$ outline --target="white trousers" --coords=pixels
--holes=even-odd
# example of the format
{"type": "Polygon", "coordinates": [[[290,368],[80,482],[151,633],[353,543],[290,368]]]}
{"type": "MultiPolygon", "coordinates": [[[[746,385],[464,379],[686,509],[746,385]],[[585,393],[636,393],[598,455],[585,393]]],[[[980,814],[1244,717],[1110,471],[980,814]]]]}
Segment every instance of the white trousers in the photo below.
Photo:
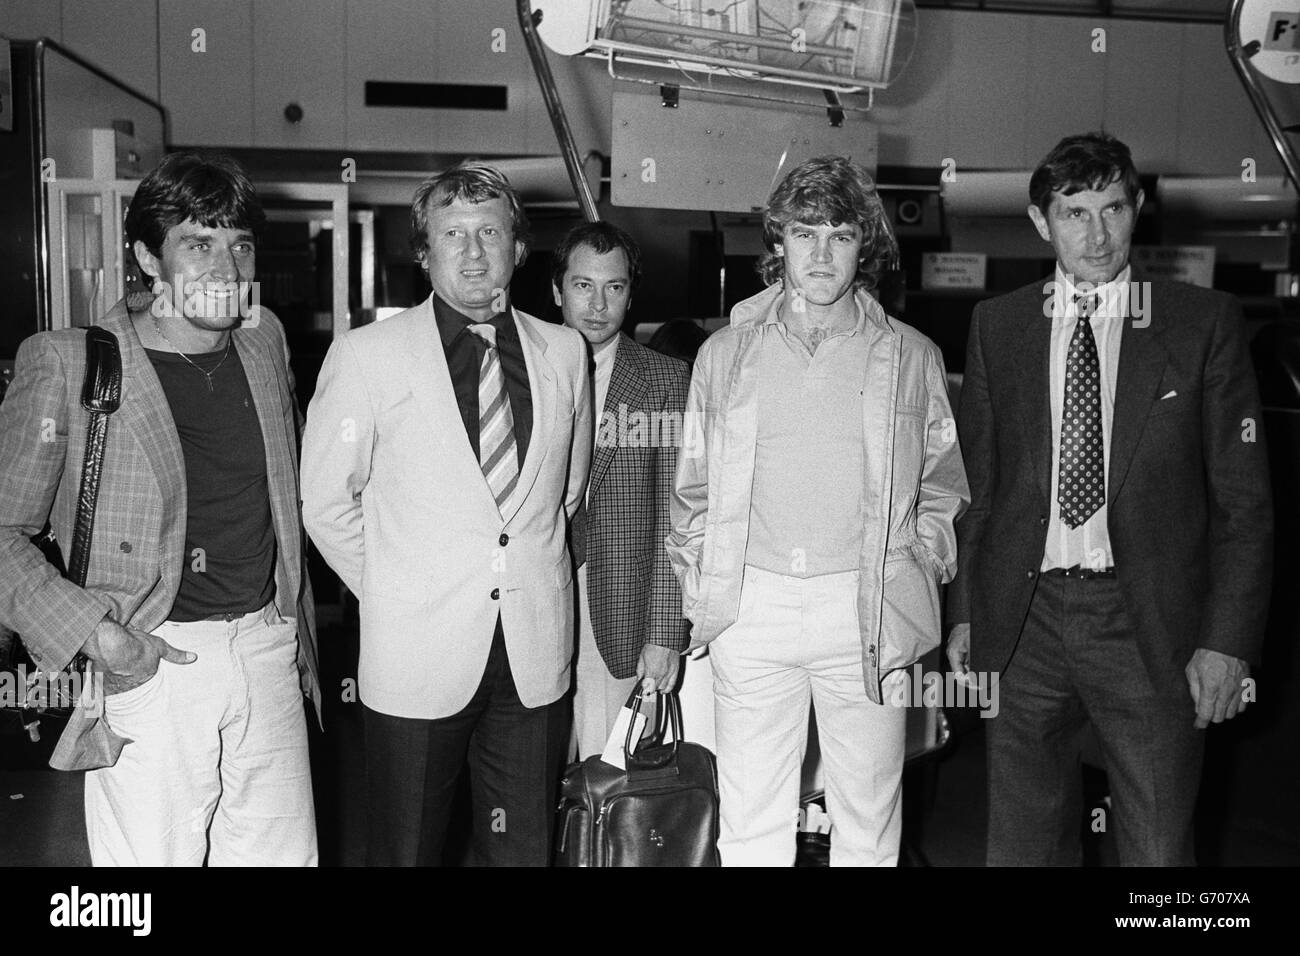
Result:
{"type": "Polygon", "coordinates": [[[200,866],[206,861],[213,866],[315,866],[318,860],[305,718],[297,668],[296,622],[280,619],[273,605],[230,621],[166,622],[152,633],[175,647],[198,655],[192,664],[160,663],[157,674],[141,686],[104,699],[105,719],[114,732],[129,739],[115,767],[85,773],[85,808],[92,863],[97,866],[200,866]]]}
{"type": "Polygon", "coordinates": [[[857,571],[806,578],[789,577],[746,566],[737,621],[709,646],[714,672],[715,723],[721,804],[719,849],[724,866],[789,866],[794,864],[802,763],[808,736],[809,702],[814,705],[826,787],[827,808],[831,823],[831,866],[894,866],[897,862],[901,832],[901,781],[905,746],[906,708],[874,703],[866,696],[856,604],[857,571]]]}
{"type": "MultiPolygon", "coordinates": [[[[574,681],[574,721],[570,753],[580,760],[602,753],[620,711],[637,683],[637,678],[616,679],[612,676],[597,647],[588,603],[587,568],[585,562],[577,571],[577,596],[579,612],[579,635],[574,681]]],[[[654,712],[647,701],[640,711],[652,720],[654,712]]]]}

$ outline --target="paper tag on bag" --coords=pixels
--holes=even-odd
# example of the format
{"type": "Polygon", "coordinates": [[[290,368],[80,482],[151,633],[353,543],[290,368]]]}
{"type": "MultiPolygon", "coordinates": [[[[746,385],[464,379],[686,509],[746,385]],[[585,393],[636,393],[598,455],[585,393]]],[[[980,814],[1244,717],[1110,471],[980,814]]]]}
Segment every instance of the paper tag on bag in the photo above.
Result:
{"type": "MultiPolygon", "coordinates": [[[[624,746],[633,711],[630,707],[624,706],[619,713],[601,756],[601,760],[621,770],[625,770],[624,746]]],[[[640,740],[648,718],[644,711],[639,711],[636,716],[635,730],[633,736],[634,742],[640,740]]]]}

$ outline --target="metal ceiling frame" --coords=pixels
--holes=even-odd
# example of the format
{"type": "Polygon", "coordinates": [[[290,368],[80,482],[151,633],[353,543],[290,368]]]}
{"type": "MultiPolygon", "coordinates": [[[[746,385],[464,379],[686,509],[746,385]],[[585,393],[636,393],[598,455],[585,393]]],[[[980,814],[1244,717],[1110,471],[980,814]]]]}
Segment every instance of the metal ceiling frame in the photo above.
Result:
{"type": "Polygon", "coordinates": [[[1267,130],[1274,147],[1285,168],[1292,185],[1300,190],[1300,159],[1293,144],[1287,137],[1287,132],[1300,132],[1283,127],[1269,101],[1254,69],[1248,61],[1261,50],[1261,45],[1257,40],[1244,45],[1240,42],[1240,20],[1245,0],[1232,0],[1225,23],[1225,45],[1230,59],[1256,111],[1267,130]]]}

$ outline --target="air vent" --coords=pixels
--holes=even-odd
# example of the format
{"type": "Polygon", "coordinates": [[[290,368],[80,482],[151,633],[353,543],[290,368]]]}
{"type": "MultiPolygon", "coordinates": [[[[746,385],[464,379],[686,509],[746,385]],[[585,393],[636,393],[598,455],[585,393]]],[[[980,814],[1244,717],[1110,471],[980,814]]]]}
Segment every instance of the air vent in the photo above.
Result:
{"type": "Polygon", "coordinates": [[[503,85],[484,85],[365,81],[365,105],[369,107],[388,107],[504,111],[508,109],[508,87],[503,85]]]}

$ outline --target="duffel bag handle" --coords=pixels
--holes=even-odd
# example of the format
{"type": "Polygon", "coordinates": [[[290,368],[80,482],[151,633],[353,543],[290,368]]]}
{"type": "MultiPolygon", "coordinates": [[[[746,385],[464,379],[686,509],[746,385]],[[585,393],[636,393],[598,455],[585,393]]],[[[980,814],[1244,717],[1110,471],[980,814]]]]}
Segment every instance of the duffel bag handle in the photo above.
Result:
{"type": "Polygon", "coordinates": [[[642,699],[638,685],[630,695],[626,704],[632,711],[624,744],[625,766],[630,770],[656,769],[670,765],[675,761],[682,736],[682,721],[679,698],[676,691],[659,692],[659,705],[656,715],[656,728],[653,736],[638,750],[634,737],[637,721],[642,699]],[[671,750],[663,750],[664,738],[670,719],[672,724],[673,738],[671,750]]]}

